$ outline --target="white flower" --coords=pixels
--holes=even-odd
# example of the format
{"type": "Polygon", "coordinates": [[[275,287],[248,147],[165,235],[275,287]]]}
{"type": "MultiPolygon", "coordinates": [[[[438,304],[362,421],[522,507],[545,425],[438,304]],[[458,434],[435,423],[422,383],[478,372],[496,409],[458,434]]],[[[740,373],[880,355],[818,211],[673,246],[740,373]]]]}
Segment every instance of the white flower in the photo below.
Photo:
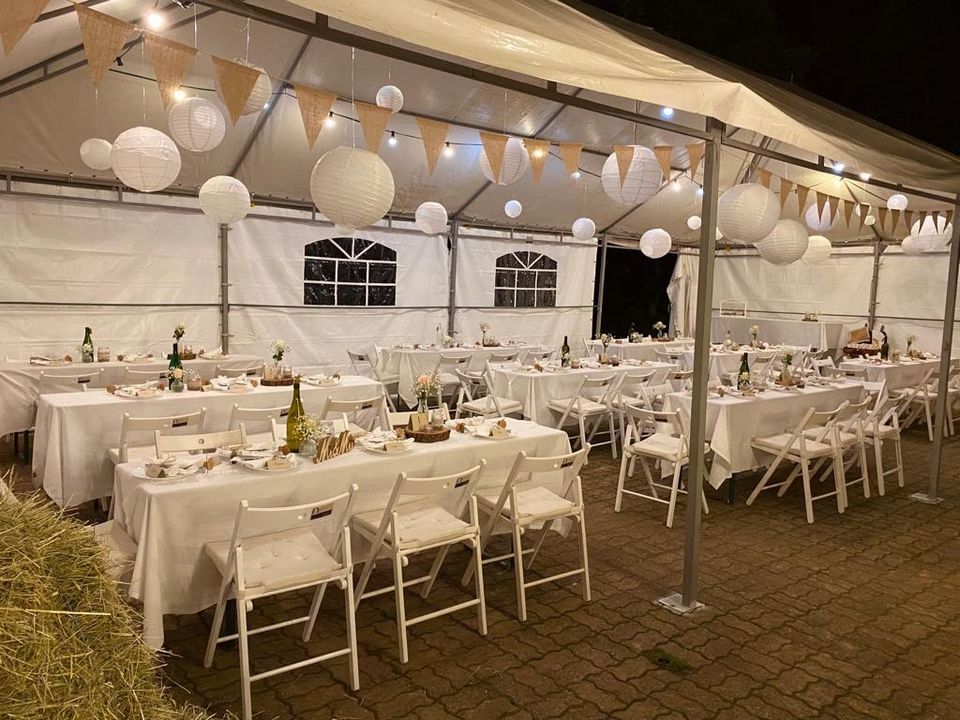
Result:
{"type": "Polygon", "coordinates": [[[750,333],[755,336],[760,334],[760,330],[759,326],[755,325],[754,325],[750,327],[750,333]]]}
{"type": "Polygon", "coordinates": [[[484,334],[490,330],[490,327],[488,323],[484,322],[482,322],[479,326],[480,330],[484,334]]]}

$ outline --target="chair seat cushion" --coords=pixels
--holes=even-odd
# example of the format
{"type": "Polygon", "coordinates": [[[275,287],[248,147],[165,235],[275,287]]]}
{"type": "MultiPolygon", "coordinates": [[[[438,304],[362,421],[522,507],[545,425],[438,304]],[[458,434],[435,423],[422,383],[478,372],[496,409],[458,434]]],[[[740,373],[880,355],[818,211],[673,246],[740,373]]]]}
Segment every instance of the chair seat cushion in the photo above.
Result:
{"type": "Polygon", "coordinates": [[[881,438],[885,438],[897,435],[899,430],[895,427],[886,425],[879,425],[879,433],[876,432],[876,427],[873,425],[866,425],[864,428],[864,434],[868,437],[875,437],[878,433],[881,438]]]}
{"type": "MultiPolygon", "coordinates": [[[[841,444],[845,446],[856,443],[858,439],[856,434],[840,430],[839,435],[841,444]]],[[[806,438],[813,439],[820,435],[823,430],[822,426],[813,426],[806,429],[803,433],[806,438]]],[[[832,436],[828,435],[824,440],[829,444],[832,440],[832,436]]]]}
{"type": "MultiPolygon", "coordinates": [[[[579,404],[579,412],[576,406],[571,409],[570,416],[575,417],[579,414],[586,416],[607,413],[608,409],[604,404],[582,397],[581,396],[579,404]]],[[[548,406],[550,409],[560,413],[564,413],[570,405],[572,398],[553,400],[549,401],[548,406]]]]}
{"type": "MultiPolygon", "coordinates": [[[[576,507],[573,502],[542,486],[517,489],[518,519],[522,521],[526,517],[535,517],[540,518],[559,517],[572,514],[576,507]]],[[[481,490],[477,497],[485,504],[494,508],[499,499],[500,490],[481,490]]],[[[509,496],[502,511],[508,517],[514,517],[509,496]]]]}
{"type": "MultiPolygon", "coordinates": [[[[409,505],[397,508],[399,531],[399,543],[400,547],[423,546],[471,535],[471,525],[450,513],[444,508],[434,505],[409,505]]],[[[369,536],[376,535],[380,522],[383,517],[383,510],[374,510],[355,515],[353,519],[359,529],[369,536]]],[[[385,538],[393,543],[392,534],[388,526],[385,538]]]]}
{"type": "MultiPolygon", "coordinates": [[[[781,433],[776,435],[752,439],[751,445],[760,449],[778,453],[789,445],[789,451],[797,455],[800,451],[800,438],[795,438],[791,444],[792,433],[781,433]]],[[[806,454],[811,457],[831,454],[833,450],[830,445],[808,439],[805,444],[806,454]]]]}
{"type": "MultiPolygon", "coordinates": [[[[492,397],[487,396],[463,403],[459,404],[460,409],[476,414],[487,415],[498,412],[492,397]]],[[[497,397],[496,401],[504,415],[522,412],[522,403],[508,398],[497,397]]]]}
{"type": "MultiPolygon", "coordinates": [[[[127,451],[127,462],[137,461],[155,457],[156,453],[155,445],[147,446],[128,446],[127,451]]],[[[110,459],[113,464],[119,464],[119,448],[110,448],[108,454],[110,459]]]]}
{"type": "MultiPolygon", "coordinates": [[[[631,454],[651,456],[675,462],[680,461],[686,461],[689,452],[680,453],[680,439],[667,433],[656,432],[639,441],[632,443],[624,449],[631,454]]],[[[710,448],[709,444],[704,443],[704,453],[708,452],[710,448]]]]}

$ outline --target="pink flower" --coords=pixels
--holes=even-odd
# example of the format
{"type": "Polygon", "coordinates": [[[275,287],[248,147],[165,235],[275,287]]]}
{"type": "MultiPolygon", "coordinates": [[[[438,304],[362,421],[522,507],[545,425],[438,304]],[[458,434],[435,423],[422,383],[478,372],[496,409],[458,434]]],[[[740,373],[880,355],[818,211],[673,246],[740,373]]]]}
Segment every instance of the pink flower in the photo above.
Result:
{"type": "Polygon", "coordinates": [[[426,385],[430,383],[431,379],[429,375],[424,374],[417,377],[417,384],[426,385]]]}

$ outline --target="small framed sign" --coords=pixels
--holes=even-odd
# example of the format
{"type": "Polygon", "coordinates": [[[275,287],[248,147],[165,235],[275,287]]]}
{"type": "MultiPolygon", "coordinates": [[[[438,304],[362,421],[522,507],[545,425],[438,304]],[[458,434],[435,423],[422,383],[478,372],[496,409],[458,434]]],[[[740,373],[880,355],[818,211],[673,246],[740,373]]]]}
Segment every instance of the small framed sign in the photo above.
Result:
{"type": "Polygon", "coordinates": [[[412,413],[410,417],[410,429],[414,432],[419,432],[429,427],[430,425],[430,415],[428,411],[424,413],[412,413]]]}

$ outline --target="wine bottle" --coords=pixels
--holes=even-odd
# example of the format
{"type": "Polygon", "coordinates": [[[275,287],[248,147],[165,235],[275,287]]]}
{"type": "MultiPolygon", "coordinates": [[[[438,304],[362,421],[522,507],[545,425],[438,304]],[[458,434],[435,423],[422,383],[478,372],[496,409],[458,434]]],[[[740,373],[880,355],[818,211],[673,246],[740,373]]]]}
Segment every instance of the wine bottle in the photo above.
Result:
{"type": "Polygon", "coordinates": [[[880,331],[882,338],[881,350],[880,351],[881,359],[885,361],[889,358],[889,349],[888,337],[886,332],[884,326],[881,326],[880,331]]]}
{"type": "Polygon", "coordinates": [[[570,348],[568,342],[568,336],[564,336],[563,343],[561,349],[561,367],[569,367],[571,358],[570,353],[570,348]]]}
{"type": "Polygon", "coordinates": [[[94,360],[94,351],[92,337],[92,329],[89,327],[85,327],[85,333],[81,348],[81,360],[85,363],[92,363],[94,360]]]}
{"type": "Polygon", "coordinates": [[[751,383],[750,371],[748,361],[748,354],[744,351],[737,377],[737,385],[738,389],[742,389],[751,383]]]}
{"type": "Polygon", "coordinates": [[[177,369],[182,369],[182,363],[178,349],[178,342],[174,342],[173,345],[172,352],[168,358],[169,362],[168,367],[168,385],[171,387],[174,381],[173,375],[173,371],[177,369]]]}
{"type": "Polygon", "coordinates": [[[298,452],[303,440],[300,427],[300,420],[304,414],[304,410],[300,396],[300,379],[297,375],[294,379],[292,401],[287,416],[286,443],[291,452],[298,452]]]}

